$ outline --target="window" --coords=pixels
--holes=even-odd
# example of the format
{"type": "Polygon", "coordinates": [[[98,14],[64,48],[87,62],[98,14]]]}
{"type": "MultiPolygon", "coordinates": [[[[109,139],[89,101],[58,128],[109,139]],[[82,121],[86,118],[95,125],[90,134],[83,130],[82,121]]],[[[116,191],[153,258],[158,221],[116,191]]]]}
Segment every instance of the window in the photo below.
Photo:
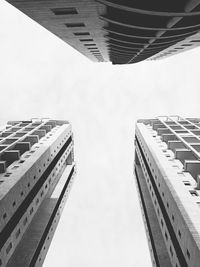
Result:
{"type": "Polygon", "coordinates": [[[96,44],[83,44],[86,46],[96,46],[96,44]]]}
{"type": "Polygon", "coordinates": [[[24,223],[24,227],[25,226],[28,220],[27,217],[24,219],[23,225],[24,223]]]}
{"type": "Polygon", "coordinates": [[[170,253],[173,258],[173,251],[171,245],[170,247],[170,253]]]}
{"type": "Polygon", "coordinates": [[[71,7],[67,8],[57,8],[51,9],[54,14],[57,15],[71,15],[78,14],[77,10],[75,9],[77,8],[71,7]]]}
{"type": "Polygon", "coordinates": [[[165,236],[166,240],[168,240],[168,236],[166,232],[165,231],[165,236]]]}
{"type": "Polygon", "coordinates": [[[200,42],[200,40],[193,40],[189,42],[195,42],[193,43],[198,42],[196,43],[200,42]]]}
{"type": "Polygon", "coordinates": [[[87,47],[88,50],[93,51],[99,52],[99,49],[96,47],[87,47]]]}
{"type": "Polygon", "coordinates": [[[178,234],[180,239],[181,237],[181,233],[179,229],[178,234]]]}
{"type": "Polygon", "coordinates": [[[80,39],[81,42],[86,42],[93,41],[93,39],[80,39]]]}
{"type": "Polygon", "coordinates": [[[192,44],[183,44],[181,45],[186,47],[187,46],[192,46],[192,44]]]}
{"type": "Polygon", "coordinates": [[[32,207],[30,211],[30,216],[32,214],[34,210],[33,207],[32,207]]]}
{"type": "Polygon", "coordinates": [[[16,233],[16,237],[17,239],[20,234],[20,229],[18,229],[18,231],[16,233]]]}
{"type": "Polygon", "coordinates": [[[90,33],[88,32],[75,32],[74,35],[77,36],[81,36],[90,35],[90,33]]]}
{"type": "Polygon", "coordinates": [[[66,25],[65,23],[66,27],[72,28],[73,27],[85,27],[85,24],[83,23],[66,23],[66,25]]]}
{"type": "Polygon", "coordinates": [[[191,185],[189,181],[183,181],[184,185],[189,186],[191,185]]]}
{"type": "Polygon", "coordinates": [[[198,196],[198,193],[196,191],[192,190],[190,190],[190,194],[193,196],[198,196]]]}
{"type": "Polygon", "coordinates": [[[189,260],[190,258],[190,253],[187,248],[187,256],[189,260]]]}
{"type": "Polygon", "coordinates": [[[12,247],[12,243],[9,243],[8,248],[7,246],[6,253],[8,254],[10,251],[12,247]]]}

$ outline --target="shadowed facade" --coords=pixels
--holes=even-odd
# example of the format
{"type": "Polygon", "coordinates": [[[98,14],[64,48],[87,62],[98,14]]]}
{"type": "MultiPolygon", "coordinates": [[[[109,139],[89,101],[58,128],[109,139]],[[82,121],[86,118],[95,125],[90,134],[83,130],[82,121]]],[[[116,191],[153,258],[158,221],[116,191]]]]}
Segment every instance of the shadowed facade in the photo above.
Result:
{"type": "Polygon", "coordinates": [[[73,151],[73,138],[71,126],[67,121],[63,121],[46,119],[34,119],[29,121],[10,121],[5,128],[1,130],[0,135],[0,235],[0,266],[14,267],[15,266],[25,267],[32,266],[42,266],[44,260],[60,217],[72,183],[75,172],[75,167],[73,151]]]}
{"type": "Polygon", "coordinates": [[[199,225],[200,191],[200,119],[185,119],[178,116],[163,116],[155,119],[145,120],[139,120],[136,125],[135,146],[135,161],[134,168],[136,180],[148,241],[150,249],[153,266],[198,267],[200,260],[200,229],[199,225]]]}
{"type": "Polygon", "coordinates": [[[43,0],[32,1],[20,0],[9,0],[7,1],[36,21],[93,61],[98,62],[106,62],[110,61],[114,64],[127,64],[139,62],[148,59],[159,59],[167,56],[176,54],[195,47],[199,45],[200,41],[200,0],[176,0],[172,1],[156,0],[138,0],[134,1],[128,0],[54,0],[47,1],[43,0]]]}

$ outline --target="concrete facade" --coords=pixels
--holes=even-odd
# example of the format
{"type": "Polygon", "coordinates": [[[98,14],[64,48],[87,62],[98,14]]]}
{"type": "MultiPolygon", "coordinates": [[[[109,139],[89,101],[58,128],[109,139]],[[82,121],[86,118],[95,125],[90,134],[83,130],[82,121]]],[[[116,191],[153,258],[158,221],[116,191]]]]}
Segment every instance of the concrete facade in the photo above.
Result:
{"type": "Polygon", "coordinates": [[[141,120],[137,122],[136,127],[135,150],[135,171],[136,181],[139,188],[139,193],[152,259],[153,266],[195,267],[199,266],[200,258],[200,228],[199,224],[200,214],[200,188],[199,184],[200,164],[200,119],[185,119],[178,116],[172,116],[170,117],[160,117],[150,120],[141,120]],[[152,228],[155,223],[159,225],[157,233],[153,233],[152,228]],[[153,208],[148,208],[149,215],[144,212],[149,201],[153,208]],[[157,238],[159,230],[161,230],[162,238],[157,238]],[[156,219],[152,216],[153,210],[156,213],[156,219]],[[159,262],[163,259],[164,263],[159,262]],[[158,248],[155,247],[155,241],[158,248]]]}
{"type": "Polygon", "coordinates": [[[47,0],[6,0],[10,3],[66,42],[91,60],[97,62],[105,62],[110,61],[114,64],[127,64],[134,63],[148,59],[157,59],[176,54],[195,47],[200,44],[200,0],[184,0],[164,1],[154,0],[150,1],[146,0],[138,0],[134,1],[126,0],[47,0]]]}
{"type": "Polygon", "coordinates": [[[71,126],[67,121],[63,121],[46,119],[35,119],[28,121],[10,121],[5,128],[1,130],[0,135],[0,235],[0,266],[7,266],[11,267],[18,266],[22,267],[33,266],[41,266],[44,260],[62,211],[65,202],[75,175],[75,167],[73,149],[73,136],[71,126]]]}

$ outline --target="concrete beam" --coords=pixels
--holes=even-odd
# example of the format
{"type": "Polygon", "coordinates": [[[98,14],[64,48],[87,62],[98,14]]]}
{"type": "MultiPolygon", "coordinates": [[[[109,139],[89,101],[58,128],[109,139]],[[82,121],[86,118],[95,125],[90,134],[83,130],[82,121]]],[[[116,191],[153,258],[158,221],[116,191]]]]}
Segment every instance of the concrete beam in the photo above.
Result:
{"type": "Polygon", "coordinates": [[[51,125],[44,125],[40,127],[39,130],[45,130],[47,132],[51,131],[52,127],[51,125]]]}
{"type": "Polygon", "coordinates": [[[30,135],[26,137],[25,138],[23,141],[24,142],[29,142],[31,145],[32,146],[36,143],[40,142],[39,141],[38,135],[30,135]]]}
{"type": "Polygon", "coordinates": [[[37,130],[33,132],[33,135],[38,135],[39,139],[45,136],[46,134],[46,130],[37,130]]]}
{"type": "Polygon", "coordinates": [[[6,161],[0,161],[0,173],[2,173],[6,172],[6,161]]]}
{"type": "Polygon", "coordinates": [[[184,136],[186,137],[182,137],[186,142],[191,143],[200,143],[200,140],[194,136],[184,136]]]}
{"type": "Polygon", "coordinates": [[[195,129],[190,131],[196,135],[200,135],[200,129],[195,129]]]}
{"type": "Polygon", "coordinates": [[[196,151],[200,152],[200,144],[191,144],[191,145],[196,151]]]}
{"type": "Polygon", "coordinates": [[[184,164],[186,160],[196,160],[196,158],[192,152],[191,150],[183,148],[184,149],[176,149],[175,152],[175,158],[181,161],[182,163],[183,164],[184,164]]]}
{"type": "Polygon", "coordinates": [[[159,128],[157,129],[158,135],[167,134],[171,133],[171,131],[167,128],[162,127],[164,128],[159,128]]]}
{"type": "Polygon", "coordinates": [[[153,130],[157,130],[159,128],[163,128],[163,124],[159,123],[155,123],[154,125],[153,123],[153,130]]]}
{"type": "Polygon", "coordinates": [[[28,133],[26,132],[19,132],[15,134],[14,137],[21,137],[25,135],[26,134],[28,133]]]}
{"type": "Polygon", "coordinates": [[[12,132],[4,132],[0,135],[3,137],[6,137],[14,133],[12,132]]]}
{"type": "Polygon", "coordinates": [[[6,140],[2,143],[5,145],[8,145],[13,143],[19,139],[17,138],[7,138],[9,139],[4,139],[6,140]]]}
{"type": "Polygon", "coordinates": [[[6,161],[6,165],[7,167],[13,163],[15,161],[20,159],[20,151],[18,150],[7,150],[9,151],[5,151],[1,157],[2,160],[5,161],[6,161]]]}
{"type": "Polygon", "coordinates": [[[52,120],[53,121],[48,121],[46,125],[51,125],[52,127],[52,128],[56,126],[56,122],[52,120]]]}
{"type": "Polygon", "coordinates": [[[7,147],[6,145],[0,145],[0,151],[1,151],[7,147]]]}
{"type": "Polygon", "coordinates": [[[169,141],[173,140],[177,140],[177,137],[173,134],[163,134],[162,137],[162,141],[166,142],[167,143],[169,141]]]}
{"type": "Polygon", "coordinates": [[[19,142],[15,145],[15,149],[20,151],[20,155],[21,155],[27,151],[29,151],[31,147],[30,142],[19,142]]]}
{"type": "Polygon", "coordinates": [[[169,140],[168,143],[168,149],[172,150],[175,154],[175,150],[178,149],[182,148],[186,148],[183,142],[182,142],[178,140],[169,140]]]}
{"type": "Polygon", "coordinates": [[[21,129],[21,127],[12,127],[10,130],[10,131],[15,132],[21,129]]]}
{"type": "Polygon", "coordinates": [[[188,172],[192,175],[195,180],[197,180],[197,177],[200,173],[200,161],[196,160],[186,160],[184,166],[184,171],[188,172]]]}

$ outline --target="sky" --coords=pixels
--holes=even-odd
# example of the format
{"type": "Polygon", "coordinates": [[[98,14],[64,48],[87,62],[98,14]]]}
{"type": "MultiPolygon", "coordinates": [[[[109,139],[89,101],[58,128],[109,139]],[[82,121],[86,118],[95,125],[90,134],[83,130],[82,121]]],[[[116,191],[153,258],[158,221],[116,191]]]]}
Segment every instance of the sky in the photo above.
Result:
{"type": "Polygon", "coordinates": [[[77,164],[77,175],[43,267],[95,267],[131,267],[135,266],[146,267],[151,266],[150,257],[133,174],[134,148],[134,126],[138,118],[153,118],[160,115],[177,115],[198,117],[200,112],[200,77],[199,72],[200,48],[158,61],[145,61],[130,65],[112,65],[108,63],[94,63],[33,21],[3,0],[0,1],[0,80],[1,95],[0,116],[0,125],[4,125],[9,120],[20,120],[38,117],[48,117],[69,120],[73,127],[75,146],[75,157],[77,164]]]}

